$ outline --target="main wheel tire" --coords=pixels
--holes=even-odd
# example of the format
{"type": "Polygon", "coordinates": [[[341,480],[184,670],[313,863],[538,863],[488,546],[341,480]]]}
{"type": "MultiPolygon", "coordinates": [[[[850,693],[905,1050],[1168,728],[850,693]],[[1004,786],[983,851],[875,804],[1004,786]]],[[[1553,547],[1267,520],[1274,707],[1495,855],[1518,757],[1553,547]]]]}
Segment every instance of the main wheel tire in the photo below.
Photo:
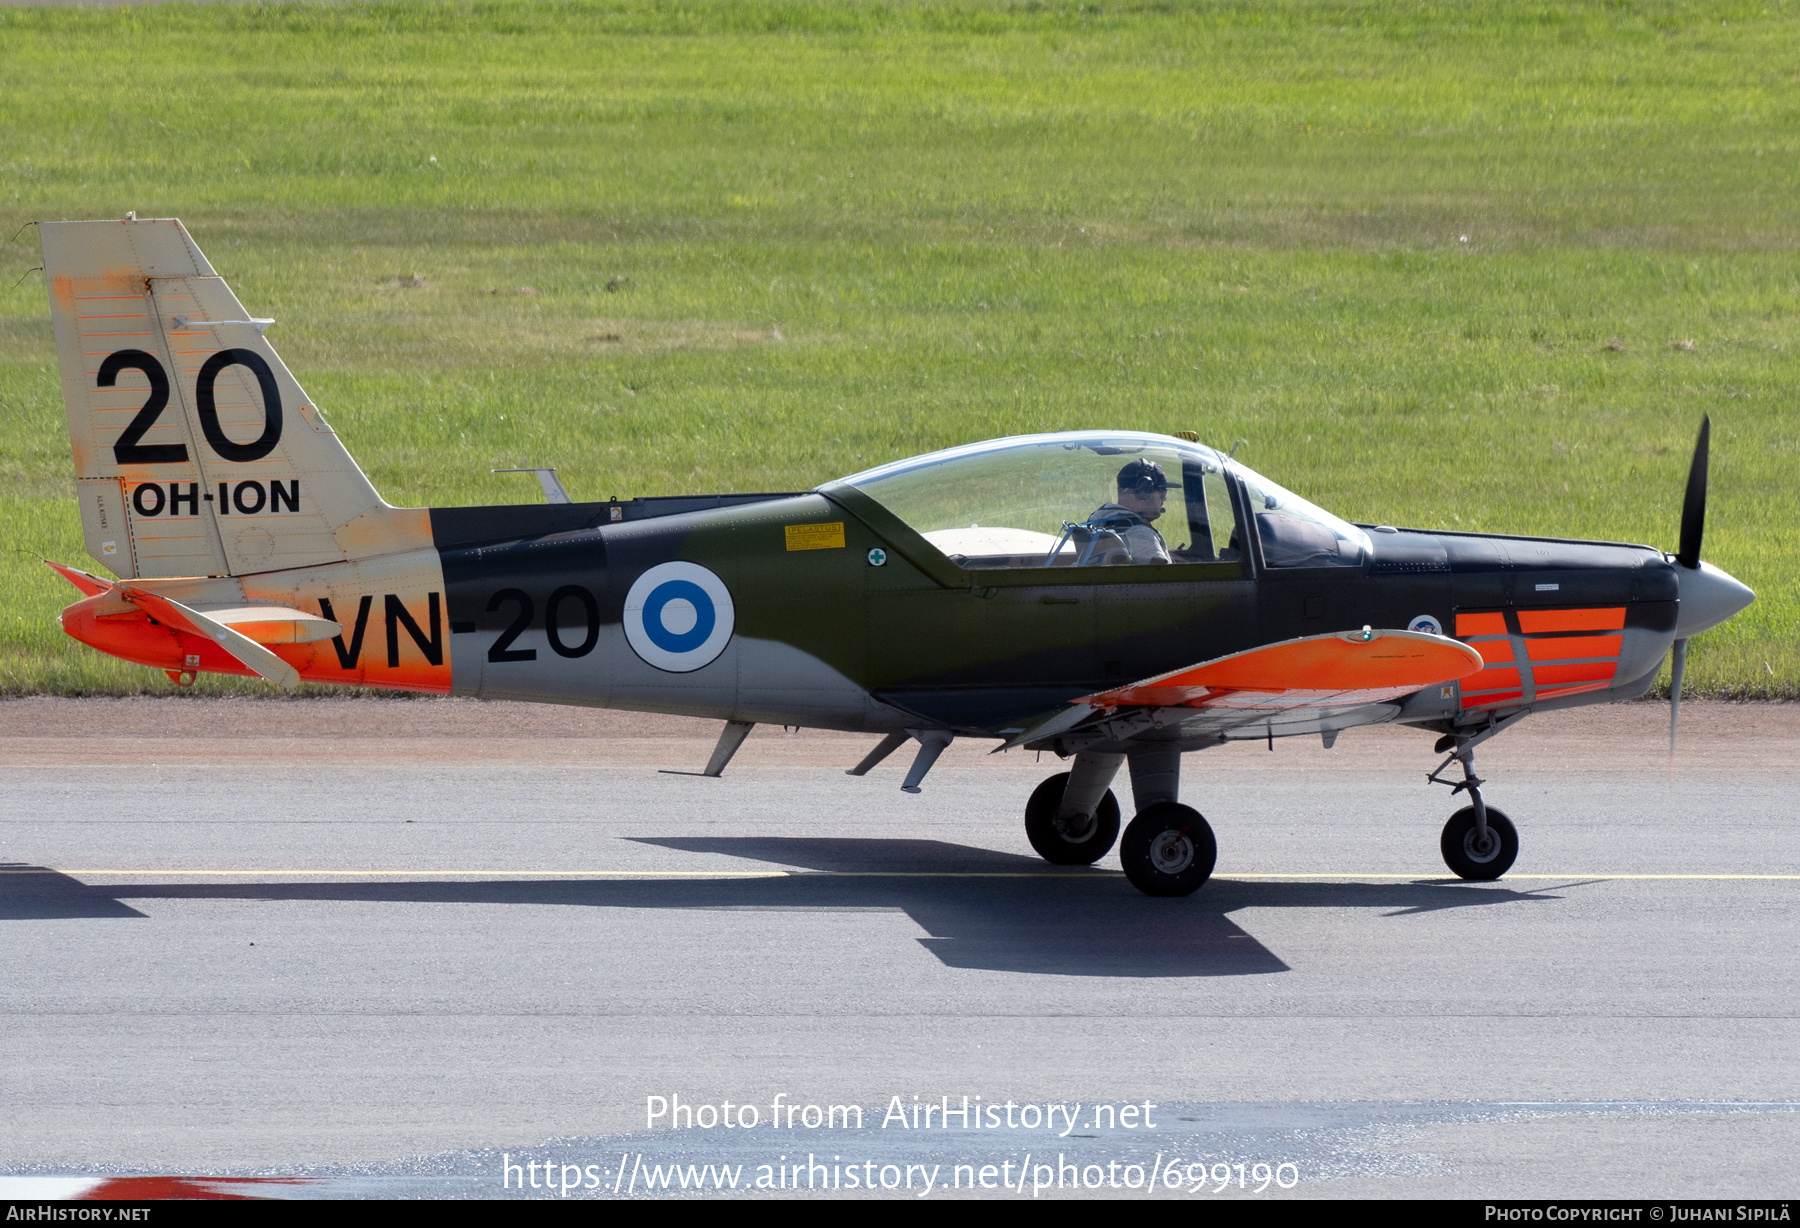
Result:
{"type": "Polygon", "coordinates": [[[1070,774],[1066,772],[1047,778],[1034,791],[1027,804],[1025,822],[1027,836],[1032,846],[1045,860],[1057,865],[1089,865],[1100,859],[1113,847],[1120,829],[1120,807],[1110,789],[1103,795],[1094,815],[1085,820],[1058,822],[1057,817],[1070,774]]]}
{"type": "Polygon", "coordinates": [[[1499,879],[1513,864],[1520,849],[1517,830],[1504,813],[1491,806],[1486,808],[1486,820],[1489,831],[1489,843],[1484,847],[1478,839],[1475,810],[1471,805],[1455,812],[1446,823],[1440,839],[1440,848],[1445,863],[1457,875],[1465,880],[1488,881],[1499,879]]]}
{"type": "Polygon", "coordinates": [[[1208,822],[1193,808],[1173,802],[1154,805],[1139,813],[1128,826],[1120,846],[1120,859],[1129,882],[1149,896],[1176,897],[1192,894],[1209,878],[1216,861],[1216,841],[1208,822]]]}

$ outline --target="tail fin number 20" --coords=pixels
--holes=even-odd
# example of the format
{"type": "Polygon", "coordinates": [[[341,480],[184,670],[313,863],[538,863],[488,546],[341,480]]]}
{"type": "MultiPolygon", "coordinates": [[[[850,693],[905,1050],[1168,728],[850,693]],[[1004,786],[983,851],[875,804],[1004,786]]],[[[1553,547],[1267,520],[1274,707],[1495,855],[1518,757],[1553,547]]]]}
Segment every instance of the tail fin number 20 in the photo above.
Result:
{"type": "MultiPolygon", "coordinates": [[[[249,349],[233,348],[216,352],[202,365],[196,381],[195,403],[203,434],[214,452],[227,461],[248,462],[263,459],[277,447],[282,433],[282,407],[278,386],[271,369],[260,355],[249,349]],[[233,365],[243,366],[255,375],[263,398],[264,424],[260,437],[242,445],[228,438],[219,422],[214,388],[219,374],[233,365]]],[[[183,463],[189,459],[186,444],[145,444],[140,442],[168,404],[170,387],[167,375],[158,359],[143,350],[129,349],[114,352],[103,361],[97,375],[97,387],[114,388],[119,372],[131,369],[142,371],[150,383],[149,396],[112,448],[119,465],[183,463]]]]}

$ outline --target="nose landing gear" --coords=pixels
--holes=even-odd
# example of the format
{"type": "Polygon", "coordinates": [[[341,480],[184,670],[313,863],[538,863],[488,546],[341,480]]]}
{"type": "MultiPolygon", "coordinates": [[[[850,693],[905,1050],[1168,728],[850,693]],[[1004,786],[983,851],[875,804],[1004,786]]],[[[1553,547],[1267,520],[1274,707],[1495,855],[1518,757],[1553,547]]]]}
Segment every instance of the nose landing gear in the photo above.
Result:
{"type": "Polygon", "coordinates": [[[1503,812],[1487,806],[1480,792],[1481,779],[1475,774],[1473,766],[1474,751],[1472,742],[1457,747],[1443,763],[1427,777],[1430,782],[1451,786],[1453,794],[1468,791],[1472,804],[1454,813],[1445,825],[1440,838],[1440,851],[1448,867],[1461,878],[1472,881],[1490,881],[1500,878],[1513,864],[1519,850],[1519,838],[1515,827],[1503,812]],[[1441,774],[1453,763],[1461,763],[1465,779],[1459,782],[1443,779],[1441,774]]]}

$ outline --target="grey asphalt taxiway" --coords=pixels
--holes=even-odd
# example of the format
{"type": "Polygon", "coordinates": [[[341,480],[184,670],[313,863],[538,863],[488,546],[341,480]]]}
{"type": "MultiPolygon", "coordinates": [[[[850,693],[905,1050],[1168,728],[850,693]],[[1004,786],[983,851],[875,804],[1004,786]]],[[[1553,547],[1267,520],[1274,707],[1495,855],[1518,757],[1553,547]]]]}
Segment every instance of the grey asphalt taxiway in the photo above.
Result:
{"type": "Polygon", "coordinates": [[[703,763],[715,728],[701,722],[455,701],[180,701],[0,703],[0,1104],[0,1175],[135,1172],[312,1174],[340,1192],[498,1194],[504,1155],[594,1177],[574,1194],[609,1195],[665,1159],[757,1167],[810,1156],[943,1172],[1002,1165],[1021,1183],[1027,1153],[1114,1173],[1083,1196],[1145,1195],[1152,1174],[1225,1163],[1226,1188],[1158,1185],[1166,1197],[1240,1197],[1234,1165],[1291,1163],[1289,1195],[1751,1197],[1785,1193],[1800,1132],[1800,708],[1689,703],[1680,758],[1666,761],[1666,709],[1648,705],[1535,719],[1497,740],[1481,762],[1491,798],[1522,830],[1516,871],[1494,885],[1451,880],[1436,853],[1449,791],[1425,784],[1430,739],[1394,729],[1188,756],[1183,791],[1218,832],[1218,876],[1185,901],[1142,898],[1107,859],[1089,871],[1051,868],[1031,855],[1018,819],[1026,795],[1054,764],[957,744],[914,798],[897,790],[903,756],[863,780],[843,774],[873,739],[758,729],[722,780],[661,773],[703,763]],[[981,1132],[893,1122],[892,1113],[964,1098],[1016,1107],[1017,1124],[981,1132]],[[687,1106],[756,1105],[756,1128],[669,1128],[646,1109],[677,1096],[687,1106]],[[771,1108],[860,1105],[864,1130],[772,1126],[771,1108]]]}

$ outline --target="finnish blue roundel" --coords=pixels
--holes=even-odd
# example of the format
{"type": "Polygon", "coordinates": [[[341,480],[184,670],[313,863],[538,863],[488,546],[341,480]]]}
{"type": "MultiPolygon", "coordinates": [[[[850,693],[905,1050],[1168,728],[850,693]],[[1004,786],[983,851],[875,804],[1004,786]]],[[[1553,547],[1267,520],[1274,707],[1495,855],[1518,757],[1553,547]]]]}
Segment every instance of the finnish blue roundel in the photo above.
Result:
{"type": "Polygon", "coordinates": [[[716,609],[712,599],[697,585],[688,580],[671,579],[664,581],[652,590],[645,602],[642,616],[644,633],[654,645],[665,652],[676,654],[690,653],[706,642],[717,624],[716,609]],[[688,626],[686,631],[674,631],[672,626],[688,626]],[[672,604],[686,601],[686,607],[677,606],[671,611],[672,604]]]}
{"type": "Polygon", "coordinates": [[[672,672],[692,672],[716,660],[731,638],[735,615],[730,594],[721,580],[710,570],[690,562],[668,562],[651,568],[638,577],[627,594],[624,612],[624,627],[627,641],[640,658],[659,669],[672,672]]]}

